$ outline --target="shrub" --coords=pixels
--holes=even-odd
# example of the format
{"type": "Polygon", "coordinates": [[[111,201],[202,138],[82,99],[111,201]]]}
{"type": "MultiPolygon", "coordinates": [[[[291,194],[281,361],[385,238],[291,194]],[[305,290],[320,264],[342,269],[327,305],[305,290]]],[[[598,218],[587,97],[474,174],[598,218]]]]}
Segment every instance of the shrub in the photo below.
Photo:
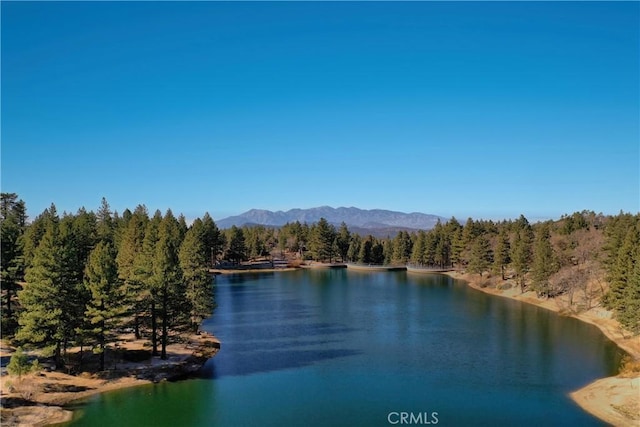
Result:
{"type": "Polygon", "coordinates": [[[620,373],[623,374],[634,374],[640,372],[640,360],[635,360],[631,357],[629,355],[625,355],[621,360],[620,373]]]}
{"type": "Polygon", "coordinates": [[[14,354],[11,357],[7,369],[10,375],[15,375],[19,377],[28,373],[31,371],[32,365],[29,363],[27,355],[23,353],[22,348],[18,347],[14,354]]]}
{"type": "Polygon", "coordinates": [[[43,368],[37,359],[30,363],[27,355],[23,352],[22,348],[18,347],[15,352],[11,357],[8,366],[7,364],[7,369],[10,375],[14,375],[19,377],[19,378],[23,375],[30,373],[36,373],[40,372],[43,368]]]}

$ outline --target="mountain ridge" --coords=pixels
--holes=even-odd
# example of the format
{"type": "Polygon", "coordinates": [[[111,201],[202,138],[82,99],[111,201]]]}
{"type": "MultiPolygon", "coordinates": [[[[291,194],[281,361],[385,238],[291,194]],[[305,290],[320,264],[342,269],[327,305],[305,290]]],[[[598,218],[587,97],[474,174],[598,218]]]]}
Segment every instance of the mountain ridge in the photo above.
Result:
{"type": "Polygon", "coordinates": [[[407,213],[381,209],[361,209],[354,207],[341,207],[335,208],[328,206],[322,206],[307,209],[295,208],[285,211],[272,211],[264,209],[251,209],[239,215],[227,217],[216,222],[221,229],[248,224],[254,224],[278,227],[295,221],[311,223],[317,222],[320,218],[324,218],[330,223],[338,225],[344,222],[349,226],[367,230],[386,229],[422,229],[427,230],[433,228],[438,220],[445,222],[445,218],[436,215],[417,212],[407,213]]]}

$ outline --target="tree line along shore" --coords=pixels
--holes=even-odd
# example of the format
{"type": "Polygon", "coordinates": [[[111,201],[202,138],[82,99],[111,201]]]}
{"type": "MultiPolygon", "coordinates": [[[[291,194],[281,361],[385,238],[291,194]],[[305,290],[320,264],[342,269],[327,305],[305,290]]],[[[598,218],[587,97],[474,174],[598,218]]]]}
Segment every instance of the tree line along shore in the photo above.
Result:
{"type": "Polygon", "coordinates": [[[344,223],[337,227],[322,219],[313,224],[290,223],[280,227],[248,226],[219,230],[209,213],[188,225],[184,215],[175,216],[171,210],[150,214],[142,204],[131,211],[113,212],[104,198],[97,212],[81,208],[74,214],[59,214],[54,204],[29,222],[25,204],[15,193],[2,193],[0,209],[1,230],[2,336],[14,346],[36,351],[37,356],[72,374],[105,370],[105,354],[118,347],[124,333],[149,343],[151,355],[165,360],[172,337],[195,333],[203,320],[214,313],[214,283],[209,274],[211,268],[263,257],[287,259],[291,266],[309,259],[321,262],[336,261],[388,265],[410,265],[456,269],[474,277],[475,286],[535,292],[538,297],[564,302],[567,312],[579,313],[600,305],[614,312],[615,318],[630,335],[640,334],[640,214],[603,215],[583,210],[556,220],[530,224],[526,217],[498,222],[468,219],[462,224],[454,218],[427,231],[399,232],[394,237],[380,238],[352,233],[344,223]],[[66,351],[80,347],[80,353],[66,351]]]}
{"type": "Polygon", "coordinates": [[[449,268],[476,275],[479,286],[518,287],[521,292],[534,291],[538,297],[552,299],[563,296],[567,299],[567,310],[576,312],[588,310],[596,305],[601,305],[614,312],[617,320],[633,335],[640,333],[640,214],[621,213],[613,216],[584,211],[563,216],[559,219],[532,224],[522,215],[517,219],[498,222],[468,218],[462,225],[455,217],[444,223],[438,222],[432,230],[412,232],[400,231],[394,237],[380,238],[352,233],[344,223],[337,227],[322,219],[312,224],[296,222],[277,228],[263,226],[233,227],[227,231],[228,241],[227,248],[234,248],[226,254],[236,263],[263,256],[270,256],[294,258],[298,262],[309,260],[331,263],[335,261],[377,265],[410,265],[445,269],[449,268]]]}
{"type": "Polygon", "coordinates": [[[400,231],[394,237],[380,238],[352,233],[344,223],[337,228],[322,218],[315,224],[290,223],[278,228],[259,226],[232,227],[221,231],[208,213],[188,226],[184,215],[175,216],[171,210],[150,215],[142,205],[122,213],[112,212],[105,198],[96,213],[80,208],[76,214],[59,215],[54,204],[29,222],[24,202],[14,193],[2,193],[0,217],[2,224],[2,333],[16,342],[45,349],[55,357],[58,367],[64,364],[64,349],[77,343],[100,353],[112,341],[115,330],[132,329],[138,339],[148,329],[153,353],[164,357],[169,329],[197,330],[201,321],[212,313],[215,305],[211,278],[206,273],[223,259],[234,266],[249,259],[268,256],[287,258],[292,263],[306,259],[388,265],[403,264],[444,268],[449,267],[478,275],[481,283],[492,275],[501,277],[498,286],[518,286],[522,291],[532,290],[541,297],[569,296],[571,310],[583,310],[599,303],[612,310],[622,325],[634,335],[640,332],[640,214],[621,213],[612,217],[583,210],[557,220],[532,224],[524,217],[498,222],[468,219],[462,224],[454,218],[427,231],[400,231]],[[599,284],[598,293],[586,286],[595,282],[599,284]]]}

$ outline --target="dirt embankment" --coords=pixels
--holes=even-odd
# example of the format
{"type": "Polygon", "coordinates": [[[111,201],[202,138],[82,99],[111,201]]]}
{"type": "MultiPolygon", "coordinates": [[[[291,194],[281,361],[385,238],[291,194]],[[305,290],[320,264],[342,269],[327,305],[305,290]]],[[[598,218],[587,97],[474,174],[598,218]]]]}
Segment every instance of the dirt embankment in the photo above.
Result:
{"type": "MultiPolygon", "coordinates": [[[[78,375],[71,375],[61,372],[43,370],[39,373],[26,375],[21,378],[5,375],[1,377],[0,392],[2,406],[0,422],[1,426],[42,426],[70,421],[73,413],[67,407],[71,402],[104,392],[188,376],[198,371],[205,362],[216,354],[220,347],[220,343],[214,336],[204,334],[186,336],[167,346],[167,360],[162,360],[157,357],[144,357],[149,354],[147,342],[143,340],[137,340],[131,335],[122,337],[119,353],[109,355],[106,371],[94,373],[84,372],[78,375]]],[[[1,357],[9,357],[14,350],[3,342],[0,352],[1,357]]]]}

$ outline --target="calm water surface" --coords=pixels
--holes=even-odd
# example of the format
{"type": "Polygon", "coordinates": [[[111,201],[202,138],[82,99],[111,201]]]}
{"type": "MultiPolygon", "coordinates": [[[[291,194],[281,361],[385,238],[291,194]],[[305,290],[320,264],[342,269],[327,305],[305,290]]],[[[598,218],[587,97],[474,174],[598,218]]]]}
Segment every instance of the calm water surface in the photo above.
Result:
{"type": "Polygon", "coordinates": [[[413,275],[405,272],[377,273],[331,270],[217,277],[216,295],[218,306],[215,317],[206,322],[203,328],[217,335],[223,344],[220,353],[205,365],[203,379],[151,385],[99,395],[88,401],[72,424],[80,426],[303,426],[388,426],[389,412],[437,413],[438,426],[496,425],[519,426],[566,425],[587,426],[603,424],[578,408],[566,394],[597,378],[615,374],[622,352],[593,326],[532,306],[483,294],[443,275],[413,275]]]}

